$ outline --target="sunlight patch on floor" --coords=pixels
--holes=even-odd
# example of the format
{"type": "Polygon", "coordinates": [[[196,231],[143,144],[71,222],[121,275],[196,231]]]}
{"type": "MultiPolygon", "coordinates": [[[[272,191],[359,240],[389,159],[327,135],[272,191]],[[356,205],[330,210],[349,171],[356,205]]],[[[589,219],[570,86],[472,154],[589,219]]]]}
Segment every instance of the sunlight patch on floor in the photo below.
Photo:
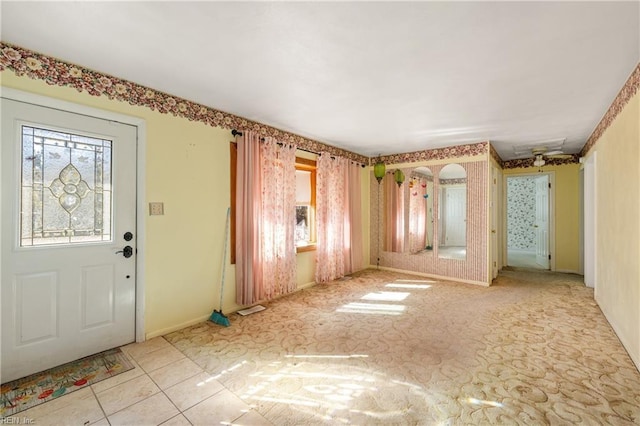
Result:
{"type": "Polygon", "coordinates": [[[352,302],[342,306],[336,310],[336,312],[349,313],[375,314],[388,315],[401,315],[404,311],[406,307],[403,305],[381,304],[376,304],[352,302]]]}
{"type": "Polygon", "coordinates": [[[285,355],[285,358],[304,358],[311,359],[316,358],[335,359],[339,359],[360,358],[368,358],[368,355],[361,354],[341,355],[323,355],[319,354],[315,355],[309,355],[303,354],[301,355],[285,355]]]}
{"type": "Polygon", "coordinates": [[[480,400],[472,397],[465,400],[469,403],[475,405],[480,405],[496,407],[501,408],[503,407],[503,404],[495,401],[480,400]]]}
{"type": "Polygon", "coordinates": [[[415,284],[395,283],[390,283],[385,285],[385,287],[392,288],[414,289],[427,289],[432,287],[431,285],[423,284],[415,284]]]}
{"type": "Polygon", "coordinates": [[[397,302],[402,301],[411,294],[407,292],[386,292],[382,291],[380,292],[375,292],[369,293],[362,297],[361,300],[382,301],[397,302]]]}

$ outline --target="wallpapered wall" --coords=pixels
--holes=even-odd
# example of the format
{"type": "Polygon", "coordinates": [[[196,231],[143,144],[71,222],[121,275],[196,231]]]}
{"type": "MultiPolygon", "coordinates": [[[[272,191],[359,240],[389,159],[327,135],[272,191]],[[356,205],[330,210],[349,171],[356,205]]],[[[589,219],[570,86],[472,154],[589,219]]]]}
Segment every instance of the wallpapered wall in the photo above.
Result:
{"type": "Polygon", "coordinates": [[[517,249],[535,251],[535,234],[534,230],[535,216],[535,197],[536,185],[535,180],[538,177],[508,177],[507,182],[507,247],[510,249],[517,249]]]}
{"type": "MultiPolygon", "coordinates": [[[[479,161],[473,161],[459,162],[465,169],[467,173],[467,255],[465,260],[437,258],[437,241],[433,242],[434,250],[413,254],[409,251],[400,253],[377,250],[381,243],[383,224],[377,225],[379,219],[384,221],[383,208],[382,204],[384,185],[378,185],[372,172],[370,174],[371,186],[371,246],[370,257],[371,265],[376,266],[378,254],[380,255],[380,267],[385,267],[468,281],[485,285],[489,285],[487,261],[488,246],[487,229],[487,195],[488,169],[486,156],[479,161]]],[[[410,176],[412,171],[417,165],[405,163],[399,167],[403,170],[406,176],[410,176]]],[[[436,178],[444,164],[427,165],[436,178]]],[[[437,211],[438,207],[437,190],[434,190],[433,210],[437,211]]],[[[408,217],[410,196],[405,198],[405,213],[408,217]]],[[[408,220],[405,220],[406,227],[405,232],[408,237],[408,220]]],[[[434,226],[438,229],[437,216],[436,214],[434,226]]],[[[403,185],[404,190],[408,191],[408,185],[403,185]]],[[[452,157],[451,162],[455,163],[456,159],[452,157]]]]}

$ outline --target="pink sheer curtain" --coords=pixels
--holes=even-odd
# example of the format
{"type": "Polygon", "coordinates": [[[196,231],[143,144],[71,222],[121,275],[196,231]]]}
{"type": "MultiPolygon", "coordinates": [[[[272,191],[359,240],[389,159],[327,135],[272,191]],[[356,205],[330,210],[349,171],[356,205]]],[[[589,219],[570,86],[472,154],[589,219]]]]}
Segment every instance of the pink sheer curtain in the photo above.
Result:
{"type": "Polygon", "coordinates": [[[351,162],[347,162],[345,174],[344,189],[345,187],[345,205],[349,207],[345,211],[344,224],[345,222],[344,243],[344,261],[346,274],[362,270],[364,266],[362,229],[361,180],[361,174],[362,168],[359,164],[351,162]]]}
{"type": "Polygon", "coordinates": [[[315,278],[316,282],[327,282],[341,277],[356,270],[362,269],[363,261],[360,182],[360,172],[357,165],[351,164],[349,160],[339,157],[333,158],[328,154],[324,153],[318,157],[317,166],[317,186],[316,193],[317,227],[316,271],[315,278]]]}
{"type": "Polygon", "coordinates": [[[293,235],[295,226],[295,146],[280,146],[270,138],[262,141],[259,135],[249,131],[244,131],[238,142],[237,178],[236,183],[236,302],[241,305],[248,305],[293,291],[296,287],[296,253],[293,235]]]}
{"type": "Polygon", "coordinates": [[[329,154],[324,153],[318,157],[317,164],[316,197],[317,237],[315,282],[327,282],[343,276],[345,272],[344,262],[345,258],[343,249],[344,245],[345,191],[343,179],[345,174],[346,159],[339,157],[332,159],[329,154]]]}
{"type": "Polygon", "coordinates": [[[400,188],[395,181],[392,173],[388,173],[384,178],[385,210],[385,239],[384,250],[388,251],[399,252],[404,251],[404,193],[401,186],[400,188]]]}
{"type": "Polygon", "coordinates": [[[268,300],[274,297],[292,292],[296,289],[296,263],[295,230],[296,218],[295,214],[296,198],[296,171],[295,166],[296,150],[295,146],[287,145],[280,145],[271,138],[267,138],[262,145],[263,160],[261,167],[263,183],[262,190],[262,228],[263,232],[262,247],[262,268],[264,285],[259,300],[268,300]]]}

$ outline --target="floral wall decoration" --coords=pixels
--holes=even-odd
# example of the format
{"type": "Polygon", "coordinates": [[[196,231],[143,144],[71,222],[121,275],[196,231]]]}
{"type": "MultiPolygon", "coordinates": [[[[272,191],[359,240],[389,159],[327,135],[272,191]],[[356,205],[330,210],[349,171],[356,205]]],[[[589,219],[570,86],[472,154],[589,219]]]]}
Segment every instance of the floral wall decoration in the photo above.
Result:
{"type": "Polygon", "coordinates": [[[174,96],[125,80],[72,64],[16,46],[0,41],[0,71],[10,70],[19,76],[26,76],[33,79],[45,81],[47,84],[74,88],[80,92],[86,92],[94,96],[103,96],[128,103],[132,105],[146,107],[164,114],[170,114],[224,129],[253,130],[265,137],[269,136],[283,142],[296,145],[301,149],[313,152],[327,152],[333,155],[344,157],[363,164],[368,164],[368,157],[312,140],[200,104],[174,96]]]}
{"type": "Polygon", "coordinates": [[[431,160],[440,160],[461,157],[481,156],[488,153],[489,142],[479,142],[479,143],[455,146],[443,148],[388,155],[372,158],[370,158],[370,165],[379,160],[387,164],[411,163],[415,162],[431,160]]]}
{"type": "Polygon", "coordinates": [[[507,247],[510,249],[518,249],[528,251],[535,251],[535,208],[536,184],[535,177],[520,177],[516,178],[507,178],[507,247]]]}
{"type": "MultiPolygon", "coordinates": [[[[534,167],[535,158],[528,158],[526,159],[508,160],[503,163],[503,169],[525,168],[534,167]]],[[[569,158],[564,159],[544,157],[545,166],[552,165],[556,165],[575,164],[579,163],[580,154],[574,154],[569,158]]]]}
{"type": "Polygon", "coordinates": [[[640,62],[631,74],[611,105],[588,139],[579,156],[586,156],[595,143],[610,126],[629,101],[640,90],[640,62]]]}
{"type": "Polygon", "coordinates": [[[439,183],[442,185],[459,185],[466,184],[467,182],[467,178],[457,178],[453,179],[439,179],[439,183]]]}
{"type": "Polygon", "coordinates": [[[504,168],[504,162],[496,150],[493,146],[494,145],[489,144],[489,151],[491,158],[493,158],[501,168],[504,168]]]}

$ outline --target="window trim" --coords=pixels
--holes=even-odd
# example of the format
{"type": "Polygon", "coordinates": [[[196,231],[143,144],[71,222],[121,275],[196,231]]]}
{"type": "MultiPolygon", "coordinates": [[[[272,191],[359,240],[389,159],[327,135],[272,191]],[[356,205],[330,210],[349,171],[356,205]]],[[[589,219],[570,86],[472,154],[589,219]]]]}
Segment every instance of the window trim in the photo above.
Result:
{"type": "Polygon", "coordinates": [[[311,193],[310,210],[311,214],[310,225],[310,240],[309,244],[302,246],[296,246],[296,252],[298,253],[312,251],[316,250],[317,240],[316,209],[316,181],[317,161],[296,156],[295,164],[296,170],[307,171],[311,172],[310,179],[311,193]]]}

